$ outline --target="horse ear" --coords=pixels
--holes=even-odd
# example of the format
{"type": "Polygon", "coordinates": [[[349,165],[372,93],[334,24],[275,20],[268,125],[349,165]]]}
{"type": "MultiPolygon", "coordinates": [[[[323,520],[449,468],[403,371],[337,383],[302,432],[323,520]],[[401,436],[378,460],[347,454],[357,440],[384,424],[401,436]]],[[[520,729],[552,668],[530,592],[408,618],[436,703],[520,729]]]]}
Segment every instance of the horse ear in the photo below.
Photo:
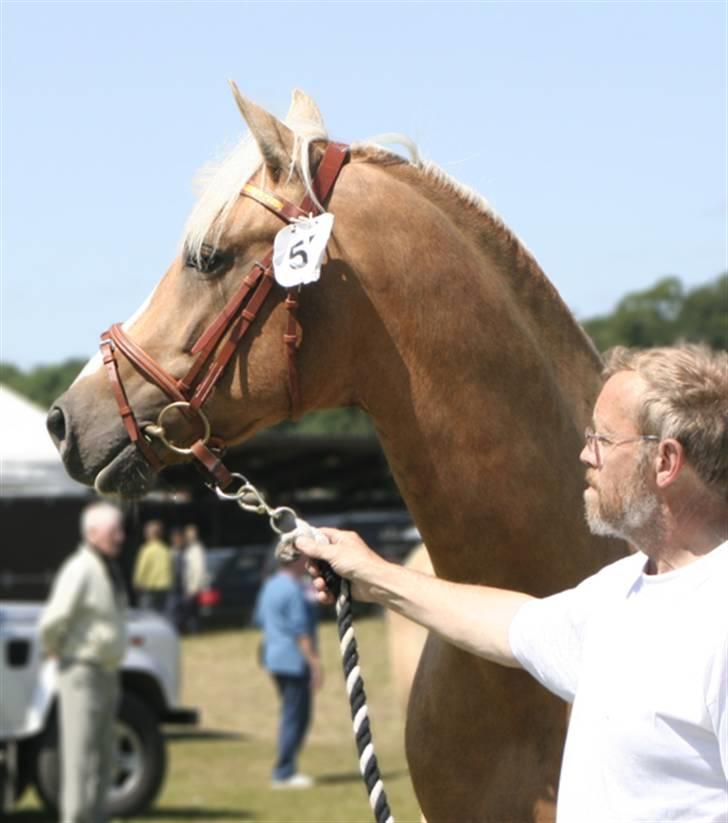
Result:
{"type": "Polygon", "coordinates": [[[238,107],[261,151],[265,163],[274,178],[277,179],[281,173],[289,169],[292,161],[295,139],[294,133],[285,124],[256,104],[242,96],[234,81],[229,81],[238,107]]]}
{"type": "Polygon", "coordinates": [[[305,123],[314,124],[324,129],[324,123],[322,115],[315,101],[308,95],[300,89],[294,89],[292,93],[292,98],[290,107],[285,119],[285,123],[291,125],[301,121],[305,123]]]}

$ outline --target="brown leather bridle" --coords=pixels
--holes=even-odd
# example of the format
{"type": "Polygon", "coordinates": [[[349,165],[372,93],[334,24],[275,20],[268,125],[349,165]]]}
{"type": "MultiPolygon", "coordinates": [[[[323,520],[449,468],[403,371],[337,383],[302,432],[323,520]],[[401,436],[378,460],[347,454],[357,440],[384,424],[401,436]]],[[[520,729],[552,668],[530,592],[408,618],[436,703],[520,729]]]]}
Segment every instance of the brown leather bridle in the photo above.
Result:
{"type": "MultiPolygon", "coordinates": [[[[263,259],[255,262],[241,284],[206,330],[191,348],[191,353],[196,356],[188,372],[180,380],[171,375],[129,337],[121,324],[114,324],[101,335],[100,350],[124,426],[131,441],[156,471],[165,465],[154,450],[148,436],[159,438],[169,448],[177,453],[191,456],[218,487],[225,490],[234,478],[219,458],[225,446],[223,439],[212,436],[209,423],[202,409],[244,336],[255,320],[274,283],[272,246],[263,259]],[[171,398],[172,402],[160,411],[156,426],[147,426],[142,430],[129,403],[119,371],[116,355],[117,350],[123,353],[134,368],[171,398]],[[188,447],[177,446],[168,439],[164,431],[164,417],[171,408],[178,408],[187,419],[197,418],[203,428],[203,434],[188,447]]],[[[286,352],[290,414],[295,419],[301,414],[300,384],[296,365],[296,355],[301,343],[301,329],[297,316],[299,288],[288,289],[285,304],[288,314],[287,328],[283,336],[286,352]]],[[[321,211],[308,193],[298,206],[247,182],[239,194],[255,200],[287,223],[321,211]]],[[[324,203],[330,194],[341,170],[349,158],[348,145],[328,142],[312,183],[312,189],[319,203],[324,203]]]]}

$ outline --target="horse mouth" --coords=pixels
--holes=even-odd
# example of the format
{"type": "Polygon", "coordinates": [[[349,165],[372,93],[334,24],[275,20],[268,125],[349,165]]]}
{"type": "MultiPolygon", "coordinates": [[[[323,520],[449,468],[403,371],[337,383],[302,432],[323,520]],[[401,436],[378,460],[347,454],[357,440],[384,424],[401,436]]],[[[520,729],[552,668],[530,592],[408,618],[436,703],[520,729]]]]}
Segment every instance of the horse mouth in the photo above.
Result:
{"type": "Polygon", "coordinates": [[[134,444],[129,444],[122,449],[107,465],[98,472],[94,481],[94,488],[100,494],[106,496],[118,496],[122,498],[140,498],[148,492],[154,480],[155,472],[134,444]]]}

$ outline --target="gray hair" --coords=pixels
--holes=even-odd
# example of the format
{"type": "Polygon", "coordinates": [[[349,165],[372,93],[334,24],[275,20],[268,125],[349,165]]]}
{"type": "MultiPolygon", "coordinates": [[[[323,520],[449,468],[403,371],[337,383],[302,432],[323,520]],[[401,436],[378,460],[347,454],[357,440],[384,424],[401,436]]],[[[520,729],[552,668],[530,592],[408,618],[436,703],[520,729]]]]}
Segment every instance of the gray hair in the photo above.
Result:
{"type": "Polygon", "coordinates": [[[88,537],[89,531],[103,526],[121,522],[123,515],[121,510],[118,506],[106,501],[97,501],[87,506],[82,510],[80,518],[80,528],[81,534],[84,539],[88,537]]]}
{"type": "Polygon", "coordinates": [[[714,351],[704,344],[681,344],[674,347],[663,347],[644,350],[616,347],[606,353],[604,377],[608,378],[619,371],[633,371],[645,381],[647,388],[644,394],[638,422],[644,434],[658,435],[662,439],[673,438],[682,444],[688,461],[702,481],[724,499],[728,499],[728,351],[714,351]]]}

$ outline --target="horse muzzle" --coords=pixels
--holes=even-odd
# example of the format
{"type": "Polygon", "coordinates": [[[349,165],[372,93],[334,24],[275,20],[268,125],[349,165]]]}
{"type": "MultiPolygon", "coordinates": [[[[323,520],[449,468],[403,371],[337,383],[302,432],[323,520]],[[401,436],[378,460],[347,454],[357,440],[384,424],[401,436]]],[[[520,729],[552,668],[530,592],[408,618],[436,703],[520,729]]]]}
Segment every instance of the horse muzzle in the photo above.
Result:
{"type": "MultiPolygon", "coordinates": [[[[46,426],[63,462],[66,472],[75,480],[88,486],[94,486],[102,493],[117,493],[123,488],[126,494],[134,496],[144,493],[151,479],[151,473],[134,448],[130,448],[124,429],[115,417],[98,413],[74,415],[73,409],[77,398],[70,396],[71,390],[55,401],[47,416],[46,426]],[[99,485],[100,478],[104,482],[99,485]]],[[[98,409],[98,402],[90,406],[98,409]]]]}

